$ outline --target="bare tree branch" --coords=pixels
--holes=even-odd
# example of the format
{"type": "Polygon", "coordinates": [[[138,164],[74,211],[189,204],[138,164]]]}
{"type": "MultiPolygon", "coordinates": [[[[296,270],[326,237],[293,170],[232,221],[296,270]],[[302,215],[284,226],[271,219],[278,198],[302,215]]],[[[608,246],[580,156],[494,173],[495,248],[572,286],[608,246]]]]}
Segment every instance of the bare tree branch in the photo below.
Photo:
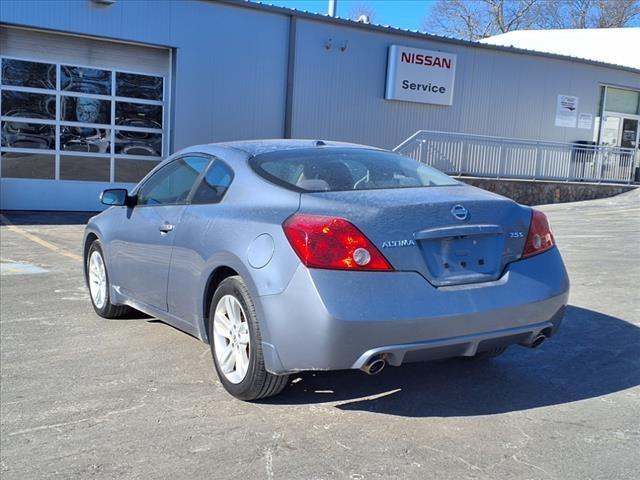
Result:
{"type": "Polygon", "coordinates": [[[640,0],[437,0],[432,7],[429,14],[422,22],[421,28],[430,33],[475,40],[514,30],[528,29],[603,28],[623,27],[640,18],[640,0]]]}
{"type": "Polygon", "coordinates": [[[599,15],[597,19],[597,27],[602,28],[623,27],[635,19],[640,17],[640,2],[636,0],[599,0],[598,5],[599,15]]]}
{"type": "Polygon", "coordinates": [[[530,17],[531,13],[533,13],[533,7],[539,5],[536,0],[530,0],[523,2],[520,9],[511,13],[511,19],[504,26],[504,32],[510,31],[514,29],[516,25],[520,25],[523,21],[529,26],[531,25],[533,17],[530,17]]]}

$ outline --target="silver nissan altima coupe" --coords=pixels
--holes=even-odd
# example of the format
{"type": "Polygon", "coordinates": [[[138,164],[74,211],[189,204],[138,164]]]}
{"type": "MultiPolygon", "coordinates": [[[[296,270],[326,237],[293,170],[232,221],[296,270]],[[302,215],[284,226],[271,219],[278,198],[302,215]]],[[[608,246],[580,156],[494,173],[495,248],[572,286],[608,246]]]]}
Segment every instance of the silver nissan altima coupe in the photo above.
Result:
{"type": "Polygon", "coordinates": [[[121,189],[105,190],[100,201],[112,207],[89,220],[84,237],[85,274],[95,312],[106,318],[120,317],[133,308],[158,318],[208,343],[220,381],[230,394],[247,401],[275,395],[286,386],[289,373],[308,370],[360,369],[372,375],[388,365],[459,356],[483,358],[499,355],[512,343],[536,348],[559,328],[568,298],[569,281],[545,214],[500,196],[461,183],[436,170],[397,154],[366,146],[323,141],[275,140],[200,145],[183,150],[158,165],[131,192],[121,189]]]}

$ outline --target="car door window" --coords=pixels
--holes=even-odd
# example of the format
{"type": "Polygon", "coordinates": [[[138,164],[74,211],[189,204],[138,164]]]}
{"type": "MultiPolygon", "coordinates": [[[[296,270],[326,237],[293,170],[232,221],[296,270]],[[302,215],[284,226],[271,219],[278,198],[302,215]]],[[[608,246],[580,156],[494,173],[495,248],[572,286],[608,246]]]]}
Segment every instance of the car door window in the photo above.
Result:
{"type": "Polygon", "coordinates": [[[221,201],[233,178],[233,172],[229,167],[220,161],[215,161],[211,166],[204,176],[200,184],[197,188],[191,200],[191,204],[202,204],[217,203],[221,201]]]}
{"type": "Polygon", "coordinates": [[[185,203],[194,184],[200,175],[205,169],[210,160],[204,157],[194,156],[192,157],[183,157],[173,161],[161,169],[148,179],[142,186],[138,192],[137,197],[137,205],[168,205],[185,203]]]}

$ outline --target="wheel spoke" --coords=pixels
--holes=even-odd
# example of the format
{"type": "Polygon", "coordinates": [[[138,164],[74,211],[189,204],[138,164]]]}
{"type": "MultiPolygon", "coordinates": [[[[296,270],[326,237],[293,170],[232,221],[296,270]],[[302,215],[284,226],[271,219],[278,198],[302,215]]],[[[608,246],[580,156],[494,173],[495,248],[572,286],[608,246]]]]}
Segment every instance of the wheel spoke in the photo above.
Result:
{"type": "Polygon", "coordinates": [[[237,321],[236,327],[239,328],[242,321],[243,320],[239,302],[234,300],[234,301],[230,302],[232,303],[233,313],[236,323],[237,321]]]}
{"type": "Polygon", "coordinates": [[[241,347],[237,349],[235,353],[235,357],[236,371],[241,379],[246,375],[248,364],[248,357],[246,354],[246,349],[241,347]]]}
{"type": "Polygon", "coordinates": [[[231,340],[232,336],[231,335],[228,319],[221,313],[216,313],[214,321],[214,331],[219,335],[227,339],[231,340]]]}
{"type": "Polygon", "coordinates": [[[221,323],[221,324],[226,331],[230,332],[231,330],[232,324],[226,313],[227,312],[218,311],[215,315],[215,321],[221,323]]]}
{"type": "Polygon", "coordinates": [[[233,297],[227,295],[224,299],[224,305],[226,312],[228,318],[229,318],[231,325],[235,324],[239,321],[234,305],[233,297]]]}
{"type": "Polygon", "coordinates": [[[231,373],[234,369],[235,363],[235,359],[234,350],[229,343],[223,349],[220,356],[220,366],[225,374],[231,373]]]}

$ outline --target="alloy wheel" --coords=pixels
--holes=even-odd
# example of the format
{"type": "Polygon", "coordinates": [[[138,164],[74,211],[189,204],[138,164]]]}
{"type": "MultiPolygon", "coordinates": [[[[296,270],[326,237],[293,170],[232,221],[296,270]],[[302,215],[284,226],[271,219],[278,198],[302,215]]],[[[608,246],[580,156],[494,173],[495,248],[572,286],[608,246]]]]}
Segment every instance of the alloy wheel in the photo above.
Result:
{"type": "Polygon", "coordinates": [[[107,281],[106,272],[103,259],[99,251],[95,251],[90,255],[88,274],[90,291],[94,304],[98,309],[102,309],[105,305],[107,297],[107,281]]]}
{"type": "Polygon", "coordinates": [[[249,327],[246,315],[239,301],[232,295],[224,295],[217,303],[213,323],[213,333],[214,349],[218,366],[228,381],[234,384],[240,383],[245,377],[249,368],[250,350],[250,342],[249,327]]]}

